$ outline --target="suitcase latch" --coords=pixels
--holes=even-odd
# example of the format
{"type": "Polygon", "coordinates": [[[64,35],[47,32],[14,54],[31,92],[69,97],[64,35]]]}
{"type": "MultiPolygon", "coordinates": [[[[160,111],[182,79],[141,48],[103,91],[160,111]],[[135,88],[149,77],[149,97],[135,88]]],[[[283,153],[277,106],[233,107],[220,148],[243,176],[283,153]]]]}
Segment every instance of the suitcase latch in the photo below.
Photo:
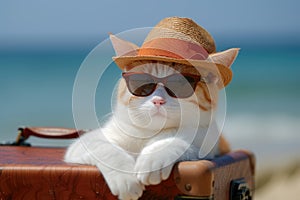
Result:
{"type": "Polygon", "coordinates": [[[230,200],[252,200],[252,197],[251,192],[245,179],[240,179],[236,180],[233,180],[230,185],[230,200]]]}

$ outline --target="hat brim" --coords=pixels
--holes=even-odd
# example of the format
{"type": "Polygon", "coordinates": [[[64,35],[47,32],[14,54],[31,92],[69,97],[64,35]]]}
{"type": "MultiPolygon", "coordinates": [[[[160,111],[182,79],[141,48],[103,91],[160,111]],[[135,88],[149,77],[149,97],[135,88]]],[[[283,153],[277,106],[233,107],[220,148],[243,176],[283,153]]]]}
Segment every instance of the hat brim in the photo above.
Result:
{"type": "Polygon", "coordinates": [[[125,70],[126,68],[130,66],[130,64],[136,61],[156,61],[173,62],[181,64],[189,65],[195,67],[201,74],[201,70],[207,70],[220,77],[218,84],[220,88],[222,88],[229,84],[232,78],[232,72],[230,68],[218,63],[209,62],[208,60],[197,60],[177,59],[168,57],[160,56],[122,56],[120,57],[113,57],[114,62],[118,65],[121,70],[125,70]]]}

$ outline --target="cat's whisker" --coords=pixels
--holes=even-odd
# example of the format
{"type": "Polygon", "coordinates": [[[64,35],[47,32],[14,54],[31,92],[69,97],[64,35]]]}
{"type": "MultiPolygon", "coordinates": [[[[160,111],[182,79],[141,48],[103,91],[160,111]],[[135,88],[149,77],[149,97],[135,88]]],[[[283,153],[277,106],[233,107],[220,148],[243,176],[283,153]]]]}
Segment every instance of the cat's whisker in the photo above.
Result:
{"type": "Polygon", "coordinates": [[[135,112],[130,112],[130,117],[137,119],[140,119],[138,120],[143,119],[150,118],[150,115],[144,112],[137,111],[135,112]]]}

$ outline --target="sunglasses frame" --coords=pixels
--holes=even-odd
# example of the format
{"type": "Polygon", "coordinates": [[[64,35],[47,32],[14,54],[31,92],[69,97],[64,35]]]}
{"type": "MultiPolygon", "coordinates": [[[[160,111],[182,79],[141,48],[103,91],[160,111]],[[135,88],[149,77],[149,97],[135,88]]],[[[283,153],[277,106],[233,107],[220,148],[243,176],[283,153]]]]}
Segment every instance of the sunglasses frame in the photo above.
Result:
{"type": "MultiPolygon", "coordinates": [[[[139,97],[143,97],[150,96],[156,89],[158,84],[161,83],[162,83],[164,88],[169,95],[174,98],[187,98],[193,95],[193,92],[191,95],[184,97],[179,97],[175,96],[171,89],[170,89],[165,85],[167,85],[167,81],[169,77],[174,76],[174,74],[164,77],[161,78],[157,77],[154,76],[148,73],[140,72],[124,72],[123,71],[122,76],[125,80],[127,87],[130,92],[132,94],[139,97]],[[150,76],[153,80],[155,84],[155,88],[154,86],[153,89],[149,94],[143,95],[138,95],[133,92],[130,87],[128,87],[130,85],[129,82],[130,81],[129,78],[131,75],[135,75],[136,74],[144,74],[150,76]]],[[[195,83],[194,85],[190,84],[193,89],[194,92],[196,87],[198,83],[199,82],[205,82],[205,81],[200,75],[196,75],[187,73],[177,73],[185,77],[190,77],[194,79],[195,83]]]]}

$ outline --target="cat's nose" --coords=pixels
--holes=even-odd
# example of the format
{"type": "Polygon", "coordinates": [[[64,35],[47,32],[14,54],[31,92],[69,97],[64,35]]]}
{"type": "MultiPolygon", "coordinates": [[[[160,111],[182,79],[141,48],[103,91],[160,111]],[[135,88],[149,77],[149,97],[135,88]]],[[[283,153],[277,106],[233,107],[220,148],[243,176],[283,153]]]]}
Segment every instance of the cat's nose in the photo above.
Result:
{"type": "Polygon", "coordinates": [[[158,107],[166,103],[165,99],[161,97],[157,96],[155,96],[154,98],[153,96],[152,102],[154,105],[158,107]]]}

